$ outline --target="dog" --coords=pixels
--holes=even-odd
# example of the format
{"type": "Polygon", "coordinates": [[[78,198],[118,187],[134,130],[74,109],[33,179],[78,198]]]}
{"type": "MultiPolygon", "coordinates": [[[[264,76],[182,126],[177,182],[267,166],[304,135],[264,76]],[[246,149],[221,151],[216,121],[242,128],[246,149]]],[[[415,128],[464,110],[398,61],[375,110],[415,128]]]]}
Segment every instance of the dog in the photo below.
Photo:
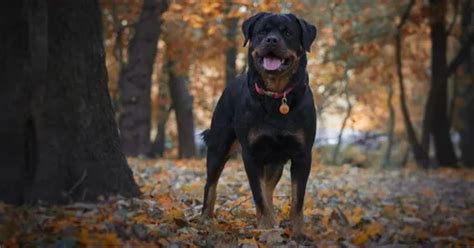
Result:
{"type": "Polygon", "coordinates": [[[307,60],[306,55],[317,35],[316,27],[292,14],[278,14],[263,12],[248,18],[241,27],[245,38],[244,47],[249,42],[248,55],[248,70],[225,88],[214,110],[210,129],[203,132],[203,137],[208,147],[207,156],[207,172],[202,213],[203,218],[213,217],[218,180],[235,143],[240,143],[243,160],[256,208],[257,222],[258,228],[273,228],[275,224],[273,204],[273,192],[282,174],[285,162],[291,161],[291,208],[290,215],[293,237],[297,239],[306,237],[303,230],[303,208],[306,185],[310,173],[312,151],[316,130],[316,111],[311,90],[308,84],[308,75],[306,70],[307,60]]]}

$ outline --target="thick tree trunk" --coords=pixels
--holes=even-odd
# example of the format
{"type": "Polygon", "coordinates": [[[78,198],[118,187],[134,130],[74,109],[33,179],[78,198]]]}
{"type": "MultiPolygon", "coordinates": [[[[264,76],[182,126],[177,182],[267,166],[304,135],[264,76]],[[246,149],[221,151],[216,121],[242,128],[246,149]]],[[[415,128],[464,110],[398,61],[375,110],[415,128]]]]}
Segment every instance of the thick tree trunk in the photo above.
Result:
{"type": "Polygon", "coordinates": [[[419,166],[426,167],[429,165],[429,160],[428,156],[426,152],[418,141],[415,130],[412,124],[408,108],[406,101],[406,96],[404,83],[404,79],[402,71],[403,66],[401,53],[402,51],[402,29],[408,18],[415,1],[411,0],[402,16],[401,21],[397,28],[396,37],[395,35],[396,45],[396,62],[399,87],[400,95],[400,102],[402,115],[406,130],[409,143],[416,162],[419,166]]]}
{"type": "Polygon", "coordinates": [[[169,88],[172,101],[172,106],[175,111],[178,131],[179,153],[179,158],[187,158],[194,157],[196,152],[195,145],[194,128],[193,105],[193,98],[190,94],[188,88],[188,79],[187,75],[180,72],[174,67],[175,63],[170,58],[166,65],[169,75],[169,88]]]}
{"type": "MultiPolygon", "coordinates": [[[[465,104],[461,110],[460,115],[462,119],[461,142],[461,158],[464,166],[474,167],[474,92],[474,84],[471,82],[474,77],[474,46],[472,46],[473,32],[472,28],[474,20],[473,18],[474,14],[473,2],[469,0],[465,0],[463,4],[462,25],[463,35],[461,38],[462,43],[466,43],[458,55],[466,54],[463,65],[463,69],[464,73],[463,78],[470,78],[470,83],[464,85],[463,99],[465,104]]],[[[455,62],[453,61],[451,65],[455,62]]]]}
{"type": "Polygon", "coordinates": [[[434,144],[436,157],[439,164],[446,166],[457,164],[457,160],[450,134],[450,123],[447,112],[447,72],[448,68],[446,55],[447,49],[447,36],[445,28],[445,15],[447,6],[446,0],[430,0],[430,5],[432,10],[431,23],[430,22],[431,30],[432,51],[431,70],[432,74],[430,95],[429,98],[432,97],[431,101],[428,101],[427,111],[427,115],[426,119],[431,122],[429,131],[432,135],[434,144]]]}
{"type": "Polygon", "coordinates": [[[54,203],[64,203],[77,200],[95,200],[101,195],[120,194],[126,196],[136,196],[140,193],[121,150],[111,102],[108,94],[104,50],[102,43],[101,15],[97,1],[55,1],[25,0],[11,2],[11,6],[1,9],[1,25],[6,38],[0,40],[0,117],[0,201],[16,204],[43,202],[54,203]]]}
{"type": "Polygon", "coordinates": [[[122,138],[122,147],[125,154],[131,156],[136,156],[146,154],[150,148],[150,122],[151,100],[150,96],[151,88],[151,78],[154,63],[157,52],[157,43],[160,35],[161,13],[165,11],[167,7],[167,0],[144,0],[143,7],[138,22],[135,26],[135,33],[129,44],[128,57],[128,62],[124,67],[121,73],[119,81],[121,109],[119,120],[120,133],[122,138]]]}

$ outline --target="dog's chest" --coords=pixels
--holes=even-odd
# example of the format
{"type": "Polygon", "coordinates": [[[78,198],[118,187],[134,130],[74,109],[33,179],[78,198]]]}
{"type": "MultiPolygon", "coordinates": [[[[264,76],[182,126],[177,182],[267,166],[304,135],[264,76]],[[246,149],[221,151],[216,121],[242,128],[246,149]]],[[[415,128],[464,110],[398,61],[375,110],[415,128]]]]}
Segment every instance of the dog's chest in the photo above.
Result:
{"type": "Polygon", "coordinates": [[[246,138],[249,151],[256,156],[260,157],[261,160],[273,160],[275,159],[283,161],[290,158],[294,155],[300,153],[305,148],[305,135],[303,130],[278,130],[267,128],[256,127],[250,129],[246,138]]]}
{"type": "Polygon", "coordinates": [[[304,132],[301,130],[276,130],[268,128],[262,128],[257,127],[249,129],[247,140],[250,146],[253,146],[258,143],[264,143],[275,146],[276,145],[282,146],[284,147],[294,145],[304,146],[305,140],[304,132]]]}

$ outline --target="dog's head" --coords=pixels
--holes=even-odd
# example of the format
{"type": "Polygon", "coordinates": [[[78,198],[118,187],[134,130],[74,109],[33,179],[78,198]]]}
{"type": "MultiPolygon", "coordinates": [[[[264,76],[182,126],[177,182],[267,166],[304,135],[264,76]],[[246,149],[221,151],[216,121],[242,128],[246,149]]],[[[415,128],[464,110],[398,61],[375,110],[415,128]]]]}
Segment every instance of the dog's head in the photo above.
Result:
{"type": "Polygon", "coordinates": [[[249,55],[250,65],[256,69],[264,81],[286,76],[289,77],[296,72],[301,60],[310,50],[311,45],[317,35],[317,31],[316,27],[301,19],[292,14],[277,14],[262,12],[251,17],[243,23],[242,30],[245,37],[244,47],[250,41],[249,55]]]}

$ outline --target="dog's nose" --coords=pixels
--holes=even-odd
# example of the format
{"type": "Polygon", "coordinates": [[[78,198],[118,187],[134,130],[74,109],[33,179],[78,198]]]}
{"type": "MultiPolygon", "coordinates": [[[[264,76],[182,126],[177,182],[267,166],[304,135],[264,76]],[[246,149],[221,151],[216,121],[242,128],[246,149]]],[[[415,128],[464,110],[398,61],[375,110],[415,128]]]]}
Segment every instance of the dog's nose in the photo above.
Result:
{"type": "Polygon", "coordinates": [[[273,35],[269,35],[271,36],[267,36],[265,41],[266,41],[267,44],[277,44],[279,40],[278,37],[277,37],[273,35]]]}

